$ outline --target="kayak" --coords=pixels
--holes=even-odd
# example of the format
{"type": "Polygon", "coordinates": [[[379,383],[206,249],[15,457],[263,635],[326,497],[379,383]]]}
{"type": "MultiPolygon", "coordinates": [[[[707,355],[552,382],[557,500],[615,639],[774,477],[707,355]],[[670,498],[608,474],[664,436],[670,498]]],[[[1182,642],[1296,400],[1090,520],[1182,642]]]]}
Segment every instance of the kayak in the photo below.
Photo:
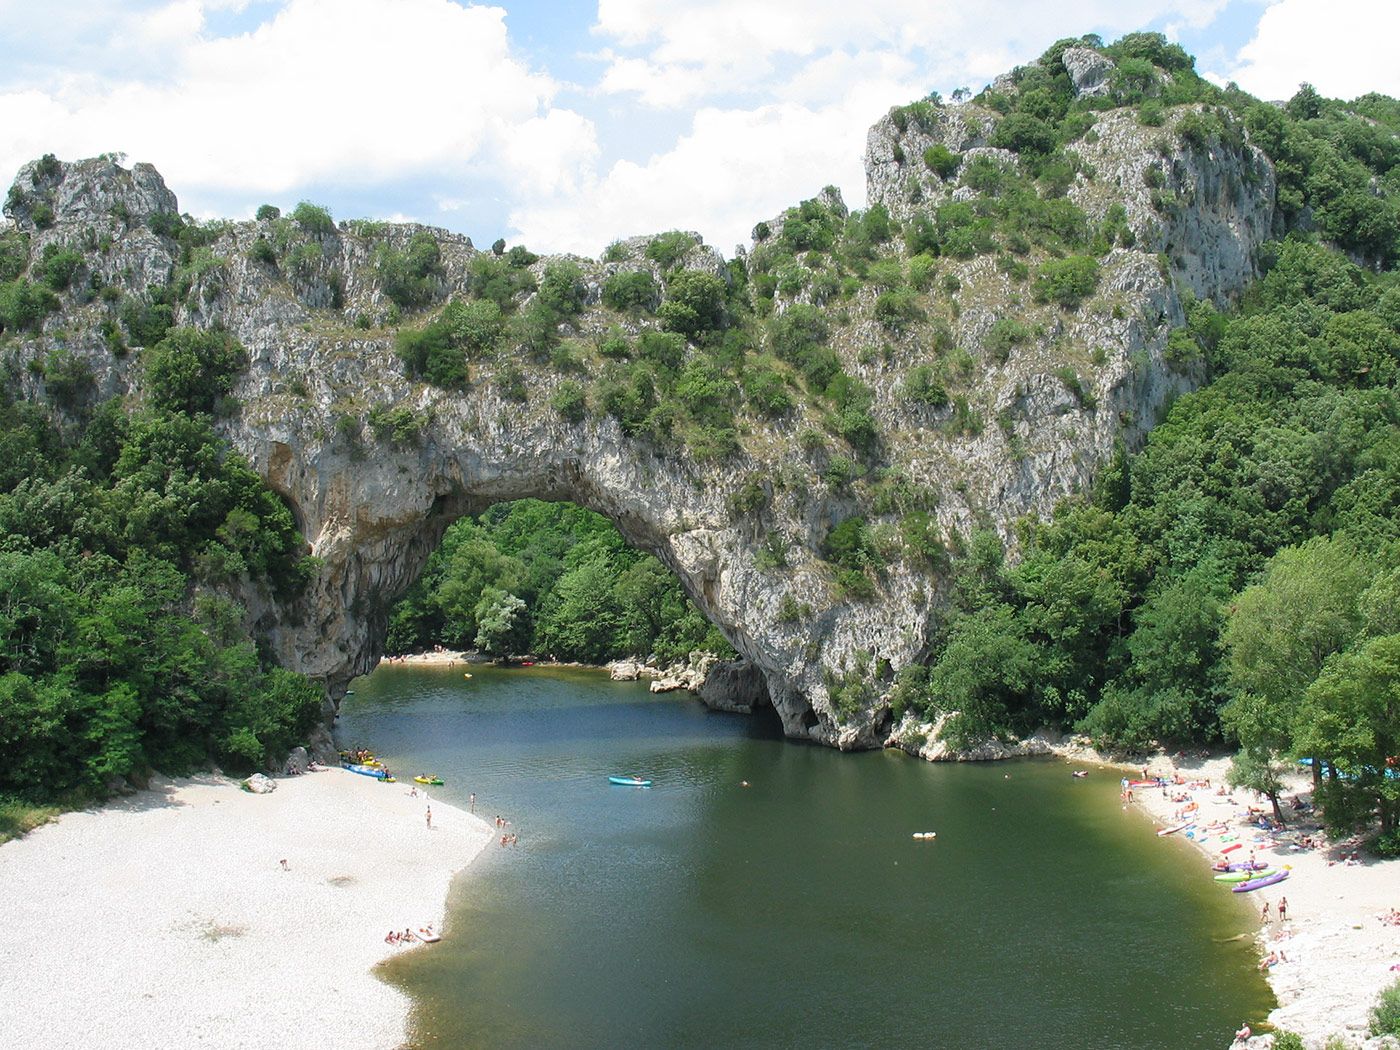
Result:
{"type": "Polygon", "coordinates": [[[916,840],[931,840],[936,839],[938,833],[934,832],[916,832],[911,836],[916,840]]]}
{"type": "Polygon", "coordinates": [[[432,943],[440,941],[441,937],[430,928],[420,928],[413,933],[421,941],[428,943],[432,943]]]}
{"type": "Polygon", "coordinates": [[[1240,883],[1265,878],[1277,873],[1275,869],[1267,868],[1257,871],[1240,871],[1214,875],[1214,881],[1225,883],[1240,883]]]}
{"type": "Polygon", "coordinates": [[[1237,872],[1262,871],[1269,867],[1267,863],[1257,860],[1251,863],[1247,861],[1241,862],[1213,865],[1213,870],[1220,872],[1237,872]]]}
{"type": "Polygon", "coordinates": [[[1234,842],[1234,843],[1223,848],[1220,852],[1223,854],[1227,854],[1242,847],[1242,843],[1234,842]]]}
{"type": "Polygon", "coordinates": [[[1232,892],[1247,892],[1269,886],[1284,881],[1289,875],[1289,871],[1284,869],[1231,886],[1232,892]]]}
{"type": "Polygon", "coordinates": [[[1163,836],[1171,834],[1194,827],[1194,822],[1188,822],[1171,827],[1157,830],[1158,836],[1163,836]]]}
{"type": "Polygon", "coordinates": [[[653,782],[648,779],[645,780],[637,777],[615,776],[609,776],[608,781],[614,785],[642,787],[650,787],[653,782]]]}
{"type": "Polygon", "coordinates": [[[360,764],[344,764],[343,768],[358,774],[369,776],[382,780],[387,778],[388,774],[382,769],[360,764]]]}
{"type": "Polygon", "coordinates": [[[427,785],[442,786],[445,782],[439,777],[435,776],[424,776],[420,775],[413,778],[416,783],[427,785]]]}

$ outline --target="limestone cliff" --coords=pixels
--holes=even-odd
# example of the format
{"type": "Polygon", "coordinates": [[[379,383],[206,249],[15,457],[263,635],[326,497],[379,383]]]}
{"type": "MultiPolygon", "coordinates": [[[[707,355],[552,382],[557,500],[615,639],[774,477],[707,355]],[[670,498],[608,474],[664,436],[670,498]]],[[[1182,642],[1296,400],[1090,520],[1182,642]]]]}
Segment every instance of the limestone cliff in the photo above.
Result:
{"type": "MultiPolygon", "coordinates": [[[[30,394],[44,395],[44,358],[58,348],[87,362],[97,397],[141,392],[140,352],[115,353],[110,337],[119,304],[175,284],[174,323],[228,329],[250,356],[222,431],[292,508],[320,568],[304,597],[290,608],[247,586],[251,622],[286,666],[323,679],[332,698],[379,659],[390,605],[408,588],[453,519],[522,496],[571,500],[609,516],[629,542],[670,566],[694,601],[761,674],[788,735],[844,748],[878,746],[890,732],[886,693],[895,669],[922,656],[940,604],[941,566],[900,546],[900,516],[921,507],[945,543],[986,524],[1009,536],[1012,522],[1088,485],[1119,443],[1139,441],[1169,398],[1200,380],[1193,364],[1166,359],[1167,334],[1183,317],[1182,290],[1219,300],[1236,295],[1253,276],[1255,248],[1274,231],[1274,177],[1268,160],[1244,141],[1186,144],[1173,132],[1184,106],[1161,128],[1142,128],[1128,111],[1105,112],[1073,149],[1084,161],[1065,192],[1096,224],[1117,217],[1120,232],[1100,260],[1097,286],[1075,310],[1033,300],[1023,280],[991,254],[939,260],[937,283],[920,291],[919,311],[895,326],[878,314],[879,288],[852,286],[839,299],[779,284],[770,307],[778,315],[800,302],[820,304],[843,368],[871,388],[878,443],[858,454],[812,434],[823,429],[822,409],[803,404],[783,419],[742,415],[737,453],[707,460],[627,435],[616,419],[596,409],[572,423],[550,405],[560,385],[592,368],[591,346],[614,324],[636,331],[657,322],[608,310],[599,299],[608,275],[643,269],[665,284],[643,238],[613,246],[605,262],[581,259],[587,307],[561,334],[580,354],[568,369],[511,358],[475,362],[466,390],[445,390],[409,378],[394,348],[396,329],[469,292],[469,265],[480,254],[465,236],[418,226],[343,222],[329,230],[301,229],[285,219],[208,224],[193,255],[161,232],[178,207],[149,165],[126,170],[109,158],[22,168],[6,208],[12,227],[26,234],[32,266],[52,244],[81,250],[83,265],[37,333],[4,336],[3,353],[30,394]],[[431,308],[402,320],[384,293],[376,252],[403,249],[426,228],[441,250],[431,308]],[[859,513],[885,541],[872,597],[840,589],[820,551],[832,526],[859,513]],[[953,395],[940,404],[907,396],[911,368],[936,358],[947,364],[953,395]],[[993,346],[996,321],[1017,318],[1019,337],[993,346]],[[403,427],[382,425],[395,408],[403,427]]],[[[1017,155],[988,146],[999,114],[973,104],[925,106],[913,120],[892,111],[871,129],[866,155],[869,199],[901,222],[938,203],[972,195],[961,176],[979,155],[1015,170],[1017,155]],[[921,159],[936,144],[956,156],[957,168],[940,174],[921,159]]],[[[1090,92],[1108,75],[1097,54],[1065,61],[1090,92]]],[[[697,243],[681,265],[729,277],[725,259],[697,243]]],[[[891,241],[878,254],[903,262],[902,248],[891,241]]],[[[827,196],[821,207],[844,211],[838,197],[827,196]]],[[[530,265],[538,279],[550,260],[530,265]]]]}

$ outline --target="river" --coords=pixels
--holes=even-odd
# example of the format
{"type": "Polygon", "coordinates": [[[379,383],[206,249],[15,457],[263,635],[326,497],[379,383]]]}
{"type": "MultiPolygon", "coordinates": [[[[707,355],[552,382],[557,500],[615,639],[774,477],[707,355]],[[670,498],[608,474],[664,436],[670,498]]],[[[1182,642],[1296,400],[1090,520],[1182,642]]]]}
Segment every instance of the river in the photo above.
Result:
{"type": "Polygon", "coordinates": [[[1144,816],[1119,804],[1117,773],[1096,769],[1079,780],[1058,760],[932,765],[892,751],[846,754],[783,740],[774,720],[710,713],[686,693],[652,697],[644,683],[614,683],[596,670],[472,668],[469,680],[460,668],[384,667],[357,683],[337,725],[339,742],[371,747],[404,777],[434,771],[446,780],[432,795],[462,807],[475,791],[478,815],[507,817],[519,845],[491,847],[453,886],[443,942],[389,961],[382,974],[415,999],[413,1047],[851,1047],[1222,1048],[1242,1019],[1266,1015],[1273,998],[1253,962],[1251,911],[1212,882],[1189,846],[1158,838],[1144,816]],[[649,789],[610,786],[607,775],[634,772],[654,779],[649,789]]]}

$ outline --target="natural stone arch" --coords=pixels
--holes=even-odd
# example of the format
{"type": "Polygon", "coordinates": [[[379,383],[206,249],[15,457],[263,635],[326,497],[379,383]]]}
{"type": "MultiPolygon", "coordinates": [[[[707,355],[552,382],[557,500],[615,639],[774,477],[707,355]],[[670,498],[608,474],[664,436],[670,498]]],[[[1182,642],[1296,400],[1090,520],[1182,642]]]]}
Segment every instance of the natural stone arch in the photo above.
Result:
{"type": "Polygon", "coordinates": [[[497,503],[526,498],[572,502],[606,516],[630,545],[657,558],[677,577],[688,596],[759,673],[787,734],[852,748],[878,743],[880,718],[840,720],[817,706],[825,694],[821,655],[840,650],[871,652],[894,667],[911,659],[923,638],[900,622],[908,606],[872,603],[859,618],[830,607],[801,622],[779,623],[778,608],[784,594],[799,593],[821,602],[829,588],[823,564],[811,557],[781,573],[764,572],[754,565],[758,526],[728,506],[732,489],[698,485],[688,471],[623,438],[615,424],[604,421],[583,434],[542,416],[529,423],[517,415],[509,428],[491,426],[483,416],[508,407],[488,396],[465,402],[444,395],[435,405],[433,434],[414,450],[377,446],[372,456],[356,452],[343,433],[323,442],[286,424],[255,432],[238,425],[230,436],[292,508],[322,568],[295,609],[260,609],[262,627],[285,663],[324,680],[337,698],[351,678],[371,670],[382,653],[389,609],[411,586],[452,522],[497,503]]]}

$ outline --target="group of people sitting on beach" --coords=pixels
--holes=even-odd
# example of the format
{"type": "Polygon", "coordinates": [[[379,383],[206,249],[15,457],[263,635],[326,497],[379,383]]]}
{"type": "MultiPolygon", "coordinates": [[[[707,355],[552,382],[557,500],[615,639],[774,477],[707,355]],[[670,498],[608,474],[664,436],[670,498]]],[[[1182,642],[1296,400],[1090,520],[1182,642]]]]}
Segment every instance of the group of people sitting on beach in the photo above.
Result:
{"type": "MultiPolygon", "coordinates": [[[[418,943],[421,939],[413,933],[410,929],[406,928],[403,932],[391,931],[385,936],[385,942],[393,945],[397,945],[418,943]]],[[[424,927],[422,932],[427,936],[432,936],[432,926],[424,927]]]]}
{"type": "Polygon", "coordinates": [[[1400,927],[1400,909],[1391,908],[1386,912],[1381,914],[1379,918],[1382,923],[1387,925],[1400,927]]]}

